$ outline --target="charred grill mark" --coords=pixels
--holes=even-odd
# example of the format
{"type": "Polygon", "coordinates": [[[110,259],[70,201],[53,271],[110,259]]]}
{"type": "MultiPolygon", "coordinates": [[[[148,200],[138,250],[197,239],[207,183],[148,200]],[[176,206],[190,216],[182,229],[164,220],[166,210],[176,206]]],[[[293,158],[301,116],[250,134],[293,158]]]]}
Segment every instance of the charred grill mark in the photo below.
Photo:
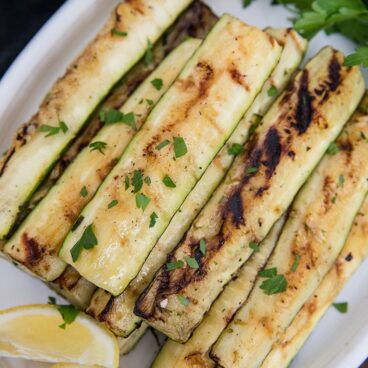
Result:
{"type": "Polygon", "coordinates": [[[266,176],[270,179],[275,171],[278,164],[279,164],[282,152],[282,147],[279,134],[275,127],[271,127],[268,132],[264,144],[264,149],[266,157],[266,160],[262,162],[266,167],[266,176]]]}
{"type": "Polygon", "coordinates": [[[209,87],[209,82],[213,79],[214,75],[214,71],[210,65],[210,64],[203,61],[202,62],[198,62],[197,67],[200,71],[201,75],[201,78],[199,84],[199,97],[206,95],[207,90],[209,87]]]}
{"type": "Polygon", "coordinates": [[[295,122],[291,124],[297,131],[299,135],[304,134],[312,121],[313,116],[314,112],[312,104],[313,97],[311,95],[308,88],[309,80],[309,74],[307,69],[304,69],[301,76],[300,80],[300,84],[298,92],[298,100],[295,113],[295,122]]]}
{"type": "Polygon", "coordinates": [[[333,55],[331,59],[328,67],[329,73],[329,80],[328,85],[330,89],[330,91],[334,92],[338,87],[340,83],[340,77],[341,65],[337,58],[336,52],[334,49],[333,55]]]}
{"type": "Polygon", "coordinates": [[[351,252],[349,252],[347,256],[345,258],[346,261],[349,262],[353,259],[353,256],[351,252]]]}
{"type": "Polygon", "coordinates": [[[28,234],[24,233],[22,236],[22,242],[24,245],[25,252],[26,254],[26,258],[24,262],[26,264],[32,265],[36,265],[39,262],[43,252],[42,249],[40,245],[37,241],[33,239],[28,237],[28,234]]]}
{"type": "Polygon", "coordinates": [[[108,316],[112,311],[114,303],[114,298],[112,297],[111,296],[108,302],[102,311],[98,316],[98,320],[101,322],[106,322],[108,318],[108,316]]]}
{"type": "Polygon", "coordinates": [[[353,146],[352,142],[347,138],[348,139],[340,140],[338,143],[339,149],[346,154],[346,162],[348,163],[350,162],[352,158],[353,146]]]}
{"type": "Polygon", "coordinates": [[[232,222],[235,227],[239,229],[240,225],[244,225],[243,210],[244,212],[242,199],[240,190],[238,188],[228,199],[222,213],[223,219],[224,219],[229,215],[231,216],[232,222]]]}
{"type": "Polygon", "coordinates": [[[14,154],[16,150],[15,150],[14,146],[6,155],[6,156],[3,161],[0,170],[0,177],[4,174],[6,167],[11,158],[14,154]]]}
{"type": "Polygon", "coordinates": [[[241,74],[239,70],[234,67],[229,70],[229,71],[232,78],[235,82],[242,86],[248,91],[251,89],[249,85],[246,81],[246,75],[241,74]]]}

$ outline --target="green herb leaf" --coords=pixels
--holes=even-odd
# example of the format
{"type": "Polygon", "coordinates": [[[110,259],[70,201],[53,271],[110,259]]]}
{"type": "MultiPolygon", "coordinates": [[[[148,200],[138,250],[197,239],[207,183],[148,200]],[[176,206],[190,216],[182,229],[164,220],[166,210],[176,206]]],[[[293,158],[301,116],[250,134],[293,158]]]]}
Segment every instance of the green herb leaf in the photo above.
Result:
{"type": "Polygon", "coordinates": [[[111,201],[108,205],[108,209],[110,209],[114,207],[119,203],[118,200],[115,199],[111,201]]]}
{"type": "Polygon", "coordinates": [[[244,153],[244,148],[241,144],[235,143],[228,149],[228,154],[230,155],[237,156],[244,153]]]}
{"type": "Polygon", "coordinates": [[[339,152],[339,148],[337,144],[335,142],[331,142],[326,152],[330,155],[334,155],[338,153],[339,152]]]}
{"type": "Polygon", "coordinates": [[[364,47],[360,47],[356,49],[356,52],[346,57],[344,63],[345,66],[350,66],[361,65],[366,68],[368,68],[368,47],[366,46],[364,47]]]}
{"type": "Polygon", "coordinates": [[[146,52],[144,56],[144,62],[146,66],[150,65],[152,63],[153,59],[153,54],[152,49],[153,51],[153,45],[149,39],[147,39],[147,45],[146,52]]]}
{"type": "Polygon", "coordinates": [[[82,196],[84,198],[88,196],[88,191],[86,187],[87,186],[83,186],[80,191],[80,196],[82,196]]]}
{"type": "Polygon", "coordinates": [[[196,259],[191,257],[186,257],[184,258],[189,267],[194,269],[198,269],[199,267],[199,265],[196,259]]]}
{"type": "Polygon", "coordinates": [[[122,123],[123,123],[131,127],[132,129],[137,130],[135,116],[133,112],[129,112],[129,113],[123,115],[122,119],[122,123]]]}
{"type": "Polygon", "coordinates": [[[68,130],[68,126],[63,121],[59,121],[59,125],[58,127],[52,126],[45,124],[40,127],[40,132],[47,133],[45,136],[45,137],[49,137],[55,135],[56,135],[61,131],[65,134],[68,130]]]}
{"type": "Polygon", "coordinates": [[[337,194],[336,194],[332,197],[331,201],[334,205],[335,204],[337,199],[337,194]]]}
{"type": "Polygon", "coordinates": [[[332,304],[334,308],[340,312],[340,313],[344,314],[348,312],[348,303],[346,302],[343,302],[339,303],[334,303],[332,304]]]}
{"type": "Polygon", "coordinates": [[[186,297],[182,295],[178,295],[178,299],[182,305],[186,306],[189,305],[189,301],[186,297]]]}
{"type": "Polygon", "coordinates": [[[68,127],[64,121],[59,121],[59,126],[62,132],[65,134],[69,129],[68,127]]]}
{"type": "Polygon", "coordinates": [[[100,112],[100,120],[104,123],[108,125],[110,124],[123,123],[129,126],[135,130],[137,130],[136,124],[135,117],[134,113],[130,112],[126,114],[120,111],[113,108],[108,109],[110,110],[104,112],[100,112]]]}
{"type": "Polygon", "coordinates": [[[149,187],[151,184],[151,178],[148,176],[147,175],[144,179],[144,181],[149,187]]]}
{"type": "Polygon", "coordinates": [[[275,86],[272,86],[268,89],[267,94],[270,98],[271,97],[275,96],[277,94],[278,90],[275,86]]]}
{"type": "Polygon", "coordinates": [[[259,274],[260,277],[270,278],[276,276],[277,274],[277,268],[275,267],[271,268],[262,270],[259,274]]]}
{"type": "Polygon", "coordinates": [[[243,6],[243,8],[247,7],[251,4],[252,0],[242,0],[243,6]]]}
{"type": "Polygon", "coordinates": [[[174,137],[173,140],[175,156],[177,158],[184,156],[188,151],[186,144],[183,138],[181,137],[174,137]]]}
{"type": "Polygon", "coordinates": [[[142,174],[140,170],[135,170],[133,176],[132,180],[132,184],[134,188],[134,193],[136,193],[140,191],[143,185],[143,179],[142,174]]]}
{"type": "Polygon", "coordinates": [[[157,90],[161,90],[161,89],[163,85],[163,80],[158,78],[157,78],[153,80],[152,79],[151,83],[157,90]]]}
{"type": "Polygon", "coordinates": [[[263,117],[261,115],[257,114],[253,114],[252,117],[252,123],[249,130],[249,136],[251,136],[255,133],[257,128],[260,124],[262,120],[263,117]]]}
{"type": "Polygon", "coordinates": [[[258,172],[258,168],[256,167],[250,167],[246,169],[246,173],[251,174],[256,173],[258,172]]]}
{"type": "Polygon", "coordinates": [[[48,299],[48,304],[52,305],[56,305],[56,301],[55,297],[49,296],[48,299]]]}
{"type": "Polygon", "coordinates": [[[168,271],[170,271],[184,267],[184,262],[181,260],[177,260],[179,261],[170,262],[166,263],[166,267],[168,271]]]}
{"type": "Polygon", "coordinates": [[[199,245],[200,243],[200,252],[201,252],[204,257],[206,253],[206,243],[205,239],[201,239],[199,245]]]}
{"type": "Polygon", "coordinates": [[[150,202],[150,198],[146,196],[142,193],[138,193],[137,195],[136,193],[136,204],[137,208],[141,208],[144,211],[147,207],[150,202]]]}
{"type": "Polygon", "coordinates": [[[341,188],[344,184],[345,182],[345,179],[343,175],[341,174],[339,175],[339,179],[338,183],[341,188]]]}
{"type": "Polygon", "coordinates": [[[91,142],[93,143],[89,144],[90,150],[91,152],[96,150],[100,152],[102,154],[104,154],[104,150],[106,149],[107,145],[107,143],[102,141],[97,141],[95,142],[91,142]]]}
{"type": "Polygon", "coordinates": [[[155,147],[156,150],[160,150],[170,144],[170,141],[168,140],[164,140],[155,147]]]}
{"type": "Polygon", "coordinates": [[[146,99],[147,104],[150,106],[152,106],[154,103],[154,101],[150,99],[146,99]]]}
{"type": "Polygon", "coordinates": [[[78,217],[78,218],[72,227],[71,230],[73,232],[79,227],[82,222],[83,222],[84,218],[85,217],[82,216],[78,217]]]}
{"type": "Polygon", "coordinates": [[[128,189],[130,185],[130,181],[128,176],[125,176],[125,190],[127,190],[128,189]]]}
{"type": "Polygon", "coordinates": [[[91,249],[96,246],[98,242],[93,230],[93,225],[91,224],[87,226],[83,233],[81,237],[77,242],[72,248],[70,252],[74,263],[75,262],[77,261],[80,254],[83,249],[87,250],[91,249]]]}
{"type": "Polygon", "coordinates": [[[271,295],[283,292],[286,290],[287,286],[287,281],[284,275],[277,275],[263,281],[260,287],[267,295],[271,295]]]}
{"type": "Polygon", "coordinates": [[[257,243],[252,241],[252,242],[249,243],[249,247],[256,252],[259,252],[260,251],[260,247],[258,243],[257,245],[257,243]]]}
{"type": "Polygon", "coordinates": [[[165,175],[163,179],[162,180],[162,181],[165,185],[166,186],[170,188],[175,188],[176,186],[176,185],[172,179],[167,175],[165,175]]]}
{"type": "Polygon", "coordinates": [[[295,259],[291,268],[291,270],[294,274],[295,273],[299,265],[301,257],[299,257],[301,256],[297,254],[295,257],[295,259]]]}
{"type": "Polygon", "coordinates": [[[77,317],[80,311],[73,306],[71,305],[62,305],[57,308],[61,315],[63,319],[64,323],[58,326],[63,329],[65,329],[67,324],[68,325],[69,325],[73,323],[77,317]]]}
{"type": "Polygon", "coordinates": [[[119,30],[115,28],[113,29],[112,29],[111,33],[116,36],[122,37],[126,37],[128,34],[128,33],[123,31],[119,31],[119,30]]]}
{"type": "Polygon", "coordinates": [[[158,215],[154,212],[152,212],[150,216],[150,222],[149,226],[150,228],[154,227],[157,221],[158,217],[158,215]]]}

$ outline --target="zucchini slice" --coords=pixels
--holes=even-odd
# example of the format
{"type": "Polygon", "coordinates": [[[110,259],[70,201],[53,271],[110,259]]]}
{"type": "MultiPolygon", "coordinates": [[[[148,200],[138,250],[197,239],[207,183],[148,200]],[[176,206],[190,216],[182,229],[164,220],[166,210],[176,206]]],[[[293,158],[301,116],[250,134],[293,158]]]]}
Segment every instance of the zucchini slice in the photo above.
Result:
{"type": "Polygon", "coordinates": [[[77,217],[96,192],[102,181],[106,177],[144,121],[156,103],[176,78],[187,61],[198,47],[201,41],[194,39],[188,39],[175,49],[161,64],[154,72],[150,74],[125,103],[121,109],[123,114],[133,116],[134,128],[127,124],[106,124],[93,139],[91,144],[82,151],[68,167],[58,182],[51,189],[49,193],[29,215],[4,247],[4,252],[30,272],[47,281],[55,280],[64,271],[66,264],[56,255],[63,241],[74,224],[74,229],[83,217],[77,217]],[[159,78],[163,85],[159,90],[153,86],[151,82],[159,78]],[[93,142],[104,142],[100,151],[93,148],[93,142]]]}
{"type": "Polygon", "coordinates": [[[196,219],[183,240],[168,257],[169,262],[177,262],[188,257],[195,258],[200,268],[184,267],[169,271],[166,265],[162,267],[151,284],[139,298],[136,304],[135,313],[144,319],[151,325],[176,341],[185,342],[230,278],[252,253],[250,243],[260,243],[275,222],[291,203],[294,197],[323,155],[330,142],[334,140],[358,104],[364,92],[364,81],[360,68],[348,68],[343,66],[344,55],[327,46],[317,54],[296,77],[286,90],[277,100],[265,116],[257,134],[245,147],[245,155],[238,157],[221,185],[196,219]],[[200,242],[206,244],[207,250],[204,256],[200,250],[200,242]],[[159,306],[164,299],[168,301],[166,308],[159,306]]]}
{"type": "MultiPolygon", "coordinates": [[[[270,352],[261,366],[263,368],[280,368],[287,367],[298,352],[328,308],[335,299],[343,287],[359,266],[364,259],[368,256],[368,245],[367,241],[368,233],[368,200],[367,197],[354,220],[353,225],[346,242],[340,254],[328,273],[323,279],[321,283],[300,310],[290,325],[274,344],[270,352]]],[[[364,119],[368,125],[368,109],[366,109],[364,119]]],[[[368,107],[368,94],[367,94],[365,107],[368,107]]],[[[354,118],[363,119],[363,117],[356,117],[354,118]]]]}
{"type": "Polygon", "coordinates": [[[278,61],[282,49],[273,38],[257,29],[249,26],[228,15],[223,15],[185,67],[179,77],[153,110],[143,127],[132,140],[118,163],[102,185],[94,198],[82,212],[84,220],[81,226],[67,237],[60,251],[61,258],[76,268],[83,276],[96,285],[116,295],[120,294],[137,274],[148,255],[173,216],[218,151],[235,128],[242,116],[249,107],[278,61]],[[83,250],[86,237],[97,243],[91,250],[83,250]],[[113,200],[119,201],[114,208],[109,209],[108,204],[113,200]],[[125,190],[125,183],[132,185],[125,190]],[[222,48],[226,42],[227,49],[222,48]]]}
{"type": "Polygon", "coordinates": [[[261,91],[225,145],[218,153],[194,188],[185,200],[158,241],[148,257],[138,275],[118,297],[113,297],[102,289],[98,289],[91,301],[88,312],[97,319],[105,324],[117,335],[127,336],[141,322],[141,318],[134,314],[134,306],[138,297],[149,284],[157,271],[165,262],[166,256],[179,242],[198,213],[208,200],[225,175],[233,160],[234,156],[229,154],[229,149],[235,144],[243,144],[248,138],[250,128],[256,126],[257,122],[266,112],[272,103],[277,97],[275,93],[268,93],[271,88],[281,94],[291,76],[295,71],[302,60],[308,43],[292,29],[269,29],[266,31],[277,40],[284,47],[278,64],[264,85],[261,91]]]}
{"type": "Polygon", "coordinates": [[[265,268],[269,270],[276,267],[274,278],[266,279],[260,275],[250,296],[245,305],[238,311],[233,320],[224,331],[212,349],[211,357],[223,367],[259,367],[270,351],[279,334],[286,329],[302,306],[312,294],[334,263],[346,240],[354,219],[362,204],[368,191],[368,145],[365,137],[368,136],[368,119],[352,119],[318,166],[298,195],[291,209],[290,214],[273,253],[265,268]]]}
{"type": "Polygon", "coordinates": [[[2,161],[0,169],[0,240],[8,236],[21,208],[30,198],[32,194],[69,144],[76,136],[86,122],[88,118],[114,85],[146,52],[148,40],[153,43],[159,38],[165,29],[169,27],[181,12],[190,4],[191,0],[147,0],[143,2],[130,1],[122,3],[118,6],[105,27],[72,65],[64,76],[56,82],[50,93],[49,98],[41,106],[38,112],[32,119],[32,126],[38,130],[31,140],[24,143],[16,152],[12,151],[2,161]],[[118,35],[117,31],[126,33],[126,37],[118,35]]]}
{"type": "Polygon", "coordinates": [[[120,350],[121,355],[126,355],[131,352],[139,341],[144,335],[148,329],[148,325],[144,323],[142,323],[140,327],[135,330],[130,336],[126,338],[118,337],[118,342],[120,350]]]}
{"type": "Polygon", "coordinates": [[[195,330],[190,339],[184,344],[177,343],[172,340],[168,340],[161,349],[152,366],[154,368],[160,368],[173,367],[177,368],[212,367],[216,364],[209,358],[209,351],[211,347],[216,341],[222,331],[227,325],[238,308],[244,303],[252,289],[258,273],[263,267],[277,242],[279,236],[285,220],[285,216],[282,216],[275,224],[270,232],[259,247],[259,251],[254,253],[249,260],[239,271],[213,304],[201,323],[195,330]]]}

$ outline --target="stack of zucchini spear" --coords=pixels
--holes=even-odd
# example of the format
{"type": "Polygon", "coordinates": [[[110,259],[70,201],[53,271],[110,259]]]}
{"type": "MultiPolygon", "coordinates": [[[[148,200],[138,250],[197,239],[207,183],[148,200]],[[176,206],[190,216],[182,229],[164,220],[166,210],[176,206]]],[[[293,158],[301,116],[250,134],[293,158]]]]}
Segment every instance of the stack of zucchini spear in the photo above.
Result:
{"type": "Polygon", "coordinates": [[[267,29],[262,31],[226,14],[219,19],[203,3],[187,0],[146,0],[124,2],[117,7],[105,27],[49,92],[35,116],[18,131],[10,148],[0,163],[0,243],[2,256],[45,282],[76,306],[102,322],[120,338],[122,352],[127,353],[151,325],[169,337],[152,365],[157,367],[286,367],[297,353],[315,325],[368,252],[364,239],[368,232],[368,204],[365,198],[368,191],[368,98],[360,68],[343,66],[344,56],[332,47],[325,47],[298,71],[308,43],[292,29],[267,29]]]}

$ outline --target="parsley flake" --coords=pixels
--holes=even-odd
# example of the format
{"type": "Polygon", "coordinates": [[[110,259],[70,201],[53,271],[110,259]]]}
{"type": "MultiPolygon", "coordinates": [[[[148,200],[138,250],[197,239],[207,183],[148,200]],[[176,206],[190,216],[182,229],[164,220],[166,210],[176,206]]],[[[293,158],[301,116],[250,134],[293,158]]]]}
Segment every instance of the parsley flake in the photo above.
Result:
{"type": "Polygon", "coordinates": [[[93,230],[93,225],[91,224],[87,226],[83,233],[81,237],[77,242],[72,248],[70,252],[74,263],[75,262],[77,261],[80,254],[83,249],[87,250],[91,249],[96,246],[98,242],[93,230]]]}
{"type": "Polygon", "coordinates": [[[241,144],[235,143],[234,142],[228,150],[228,154],[230,155],[237,156],[244,153],[244,148],[241,144]]]}
{"type": "Polygon", "coordinates": [[[340,303],[334,303],[332,304],[335,309],[341,313],[344,314],[348,312],[348,303],[346,302],[342,302],[340,303]]]}
{"type": "Polygon", "coordinates": [[[113,35],[121,37],[125,37],[129,34],[127,32],[118,30],[118,29],[115,28],[111,30],[112,35],[113,35]]]}
{"type": "Polygon", "coordinates": [[[148,176],[147,175],[144,179],[144,181],[149,187],[151,184],[151,178],[148,176]]]}
{"type": "Polygon", "coordinates": [[[118,200],[115,199],[111,201],[108,205],[108,209],[110,209],[114,207],[119,203],[118,200]]]}
{"type": "Polygon", "coordinates": [[[146,103],[150,106],[152,106],[154,103],[154,101],[150,99],[146,99],[146,103]]]}
{"type": "Polygon", "coordinates": [[[59,121],[59,126],[57,126],[57,127],[45,124],[40,127],[40,132],[47,133],[45,136],[45,137],[49,137],[55,135],[57,135],[61,130],[64,134],[68,131],[68,127],[65,122],[61,121],[59,121]]]}
{"type": "Polygon", "coordinates": [[[146,52],[144,56],[144,62],[146,66],[150,65],[152,63],[153,59],[153,46],[152,42],[148,39],[147,40],[147,45],[146,52]]]}
{"type": "Polygon", "coordinates": [[[186,297],[182,295],[178,295],[178,299],[181,304],[185,306],[189,305],[189,301],[186,297]]]}
{"type": "Polygon", "coordinates": [[[175,188],[176,186],[176,185],[172,179],[167,175],[165,175],[162,180],[162,181],[165,185],[167,187],[171,188],[175,188]]]}
{"type": "Polygon", "coordinates": [[[137,208],[141,208],[144,211],[147,207],[150,202],[150,198],[148,197],[142,193],[138,193],[137,195],[136,193],[136,204],[137,208]]]}
{"type": "Polygon", "coordinates": [[[86,187],[87,186],[83,186],[80,191],[80,196],[82,196],[84,198],[88,196],[88,191],[86,187]]]}
{"type": "Polygon", "coordinates": [[[93,143],[89,144],[90,150],[91,152],[96,150],[100,152],[101,154],[105,154],[104,151],[106,149],[107,145],[107,143],[102,141],[97,141],[95,142],[91,142],[93,143]]]}
{"type": "Polygon", "coordinates": [[[52,305],[56,305],[56,298],[51,296],[49,296],[48,299],[48,304],[52,305]]]}
{"type": "Polygon", "coordinates": [[[157,90],[161,90],[163,86],[163,80],[158,78],[157,78],[153,80],[152,79],[151,83],[156,89],[157,90]]]}
{"type": "Polygon", "coordinates": [[[168,140],[164,140],[155,147],[156,150],[160,150],[170,144],[170,141],[168,140]]]}
{"type": "Polygon", "coordinates": [[[339,178],[338,184],[341,188],[344,184],[345,182],[345,179],[343,175],[341,174],[340,173],[339,178]]]}
{"type": "Polygon", "coordinates": [[[260,287],[267,295],[271,295],[283,292],[286,290],[287,286],[287,281],[284,275],[277,275],[273,277],[263,281],[260,287]]]}
{"type": "Polygon", "coordinates": [[[140,191],[143,185],[143,179],[142,174],[140,170],[135,170],[133,176],[132,180],[132,184],[134,188],[134,193],[136,193],[140,191]]]}
{"type": "Polygon", "coordinates": [[[199,244],[200,246],[200,252],[201,252],[204,257],[206,253],[206,243],[205,239],[201,239],[199,244]]]}
{"type": "Polygon", "coordinates": [[[272,86],[268,89],[267,94],[270,98],[271,97],[275,96],[277,94],[278,90],[275,86],[272,86]]]}
{"type": "Polygon", "coordinates": [[[175,156],[177,158],[184,156],[188,151],[186,144],[183,138],[181,137],[174,137],[173,140],[175,156]]]}
{"type": "Polygon", "coordinates": [[[128,189],[130,185],[130,181],[128,176],[125,176],[125,181],[124,179],[125,185],[125,190],[127,190],[128,189]]]}
{"type": "Polygon", "coordinates": [[[258,252],[260,251],[260,247],[258,243],[251,241],[249,244],[249,248],[251,248],[254,252],[258,252]]]}
{"type": "Polygon", "coordinates": [[[295,273],[299,265],[301,257],[298,253],[295,257],[295,259],[291,268],[291,270],[294,274],[295,273]]]}
{"type": "Polygon", "coordinates": [[[137,130],[135,116],[133,112],[128,112],[130,113],[125,114],[122,112],[113,108],[108,109],[110,110],[100,112],[100,120],[104,123],[108,125],[110,124],[121,123],[125,124],[131,127],[132,129],[137,130]]]}
{"type": "Polygon", "coordinates": [[[339,148],[335,142],[332,142],[327,149],[327,154],[331,155],[335,155],[339,152],[339,148]]]}
{"type": "Polygon", "coordinates": [[[58,326],[62,329],[65,329],[67,325],[69,325],[73,323],[77,317],[80,311],[73,306],[71,305],[61,305],[57,307],[57,308],[63,319],[64,323],[58,326]]]}
{"type": "Polygon", "coordinates": [[[269,278],[273,277],[277,275],[277,268],[275,267],[271,268],[262,270],[259,274],[261,277],[269,278]]]}
{"type": "Polygon", "coordinates": [[[199,265],[196,259],[191,257],[186,257],[184,258],[189,267],[194,269],[198,269],[199,267],[199,265]]]}
{"type": "Polygon", "coordinates": [[[154,227],[157,221],[158,217],[158,215],[154,212],[152,212],[150,216],[150,222],[149,226],[150,228],[154,227]]]}
{"type": "Polygon", "coordinates": [[[175,261],[166,263],[166,267],[168,271],[173,271],[171,270],[179,269],[184,267],[184,262],[181,260],[177,260],[179,261],[175,261]]]}
{"type": "Polygon", "coordinates": [[[256,167],[250,167],[246,169],[246,173],[251,174],[257,173],[258,172],[258,168],[256,167]]]}

